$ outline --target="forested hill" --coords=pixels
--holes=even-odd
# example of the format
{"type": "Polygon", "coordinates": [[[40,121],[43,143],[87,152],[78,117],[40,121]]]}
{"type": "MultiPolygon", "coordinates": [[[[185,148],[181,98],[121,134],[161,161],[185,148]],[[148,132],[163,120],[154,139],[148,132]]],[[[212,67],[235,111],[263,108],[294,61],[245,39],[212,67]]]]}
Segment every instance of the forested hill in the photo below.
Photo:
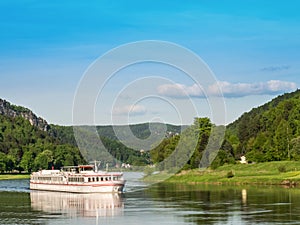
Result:
{"type": "Polygon", "coordinates": [[[77,147],[69,144],[63,143],[57,138],[48,134],[50,127],[45,120],[37,116],[29,109],[19,106],[15,106],[4,100],[0,100],[0,172],[19,171],[28,171],[37,170],[41,168],[45,169],[52,167],[59,168],[64,165],[74,165],[84,163],[84,161],[77,147]]]}
{"type": "MultiPolygon", "coordinates": [[[[272,161],[295,160],[300,160],[300,90],[279,96],[267,103],[244,114],[238,119],[226,127],[225,137],[216,157],[209,167],[215,168],[224,164],[236,163],[243,154],[249,162],[261,162],[272,161]]],[[[198,144],[193,154],[183,169],[197,168],[201,166],[201,159],[211,134],[211,130],[215,125],[211,123],[208,118],[195,118],[194,124],[186,131],[199,131],[199,137],[198,144]]],[[[175,149],[180,139],[180,134],[166,139],[162,143],[150,151],[152,163],[163,163],[175,149]]],[[[161,164],[162,168],[169,165],[161,164]]]]}
{"type": "Polygon", "coordinates": [[[233,147],[235,158],[245,154],[248,160],[257,162],[281,160],[300,160],[300,90],[297,91],[279,96],[267,103],[259,107],[253,109],[249,112],[243,114],[241,117],[231,124],[227,125],[227,138],[233,147]]]}

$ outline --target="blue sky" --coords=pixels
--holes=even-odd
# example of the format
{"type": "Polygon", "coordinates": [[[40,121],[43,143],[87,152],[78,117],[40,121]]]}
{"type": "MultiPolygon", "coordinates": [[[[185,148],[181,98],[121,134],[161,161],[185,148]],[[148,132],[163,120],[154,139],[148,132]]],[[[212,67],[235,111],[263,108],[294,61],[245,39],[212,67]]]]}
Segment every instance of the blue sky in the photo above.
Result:
{"type": "MultiPolygon", "coordinates": [[[[299,1],[260,1],[256,0],[248,1],[200,1],[109,1],[99,0],[95,1],[15,0],[0,0],[0,76],[1,82],[0,97],[14,103],[30,108],[38,115],[55,124],[72,124],[73,99],[84,73],[91,63],[111,49],[129,42],[145,40],[159,40],[172,42],[187,48],[200,56],[213,71],[225,97],[227,123],[237,119],[242,113],[266,102],[280,94],[298,89],[300,82],[300,26],[299,1]]],[[[154,82],[157,92],[162,98],[143,98],[138,102],[127,101],[115,109],[116,123],[155,121],[156,120],[173,123],[191,123],[195,116],[210,116],[209,105],[191,81],[173,69],[149,64],[126,69],[115,76],[102,92],[104,98],[95,103],[96,124],[111,124],[112,107],[108,103],[116,101],[117,94],[130,84],[143,77],[160,76],[173,81],[173,86],[154,82]],[[171,103],[181,104],[184,99],[181,95],[181,91],[188,93],[198,110],[198,114],[189,111],[182,120],[171,103]],[[164,97],[169,100],[164,102],[164,97]]],[[[144,89],[145,83],[134,87],[137,94],[144,89]]]]}

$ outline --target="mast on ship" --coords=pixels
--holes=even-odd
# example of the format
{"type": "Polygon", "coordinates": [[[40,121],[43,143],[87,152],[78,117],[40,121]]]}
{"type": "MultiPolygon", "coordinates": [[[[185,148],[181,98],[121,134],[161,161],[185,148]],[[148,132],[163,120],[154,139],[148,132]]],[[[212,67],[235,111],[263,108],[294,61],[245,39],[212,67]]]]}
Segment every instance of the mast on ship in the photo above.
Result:
{"type": "Polygon", "coordinates": [[[97,161],[95,160],[93,161],[94,165],[94,171],[97,173],[101,164],[101,161],[97,161]],[[98,166],[97,164],[98,162],[98,166]]]}

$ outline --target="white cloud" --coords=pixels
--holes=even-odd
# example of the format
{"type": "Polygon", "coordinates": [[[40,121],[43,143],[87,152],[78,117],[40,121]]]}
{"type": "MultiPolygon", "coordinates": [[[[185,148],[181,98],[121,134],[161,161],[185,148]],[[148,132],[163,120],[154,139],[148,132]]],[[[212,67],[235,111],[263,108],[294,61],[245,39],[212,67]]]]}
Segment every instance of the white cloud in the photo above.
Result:
{"type": "Polygon", "coordinates": [[[295,90],[297,87],[296,83],[292,82],[288,82],[276,80],[270,80],[272,81],[268,81],[267,84],[268,90],[272,92],[281,92],[283,90],[287,91],[290,90],[295,90]]]}
{"type": "Polygon", "coordinates": [[[143,115],[147,112],[146,108],[142,105],[127,105],[125,106],[119,107],[115,107],[113,110],[113,114],[118,115],[130,115],[128,114],[135,115],[143,115]]]}
{"type": "Polygon", "coordinates": [[[157,90],[159,94],[167,96],[172,97],[182,98],[190,96],[193,97],[203,97],[204,95],[204,94],[201,87],[198,86],[200,85],[195,84],[191,86],[187,86],[182,84],[175,83],[177,84],[168,84],[160,85],[157,89],[157,90]]]}
{"type": "Polygon", "coordinates": [[[204,92],[200,85],[195,84],[191,86],[187,86],[182,84],[170,84],[160,85],[157,89],[158,93],[166,96],[178,98],[191,97],[197,97],[201,98],[205,96],[219,96],[230,97],[240,97],[254,95],[274,95],[289,91],[295,90],[297,87],[296,83],[292,82],[283,81],[277,80],[271,80],[266,82],[252,83],[238,83],[234,84],[226,81],[219,81],[207,87],[204,92]]]}

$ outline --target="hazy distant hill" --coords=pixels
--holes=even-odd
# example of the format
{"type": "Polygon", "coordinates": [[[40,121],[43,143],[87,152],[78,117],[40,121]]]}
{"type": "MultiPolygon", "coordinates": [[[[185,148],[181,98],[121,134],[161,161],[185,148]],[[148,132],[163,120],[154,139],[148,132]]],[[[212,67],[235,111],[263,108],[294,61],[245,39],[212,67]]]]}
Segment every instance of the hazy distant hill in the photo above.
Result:
{"type": "Polygon", "coordinates": [[[182,129],[186,129],[186,126],[177,126],[168,124],[154,123],[146,123],[142,124],[136,124],[128,126],[124,125],[118,126],[96,126],[97,134],[95,135],[101,139],[101,143],[99,143],[99,139],[94,136],[91,126],[82,126],[76,127],[82,132],[78,140],[75,140],[72,126],[65,126],[51,125],[49,132],[54,136],[60,139],[64,143],[68,143],[77,146],[77,141],[79,141],[83,147],[82,151],[88,160],[99,159],[110,162],[112,164],[123,162],[135,165],[144,165],[150,163],[150,156],[147,151],[148,150],[152,149],[154,144],[161,141],[168,136],[180,133],[182,129]],[[108,151],[112,157],[107,157],[104,153],[108,151]],[[143,155],[139,152],[144,149],[146,151],[143,155]]]}
{"type": "MultiPolygon", "coordinates": [[[[151,125],[151,130],[155,131],[153,135],[162,136],[166,136],[174,134],[178,134],[188,126],[183,125],[183,126],[167,124],[157,123],[143,123],[141,124],[135,124],[129,125],[130,133],[128,133],[128,126],[126,125],[110,126],[112,125],[96,126],[97,131],[100,137],[104,137],[111,140],[120,141],[128,141],[133,134],[137,138],[142,140],[148,138],[151,134],[150,127],[151,125]],[[118,135],[114,132],[117,131],[118,135]]],[[[73,127],[69,126],[51,125],[49,131],[51,135],[59,138],[62,142],[69,143],[76,145],[76,141],[74,137],[73,131],[73,127]]]]}
{"type": "Polygon", "coordinates": [[[234,122],[227,127],[227,138],[233,147],[235,156],[237,158],[241,155],[245,154],[249,160],[257,162],[263,161],[286,160],[300,160],[300,90],[279,96],[275,98],[271,101],[244,114],[234,122]]]}

